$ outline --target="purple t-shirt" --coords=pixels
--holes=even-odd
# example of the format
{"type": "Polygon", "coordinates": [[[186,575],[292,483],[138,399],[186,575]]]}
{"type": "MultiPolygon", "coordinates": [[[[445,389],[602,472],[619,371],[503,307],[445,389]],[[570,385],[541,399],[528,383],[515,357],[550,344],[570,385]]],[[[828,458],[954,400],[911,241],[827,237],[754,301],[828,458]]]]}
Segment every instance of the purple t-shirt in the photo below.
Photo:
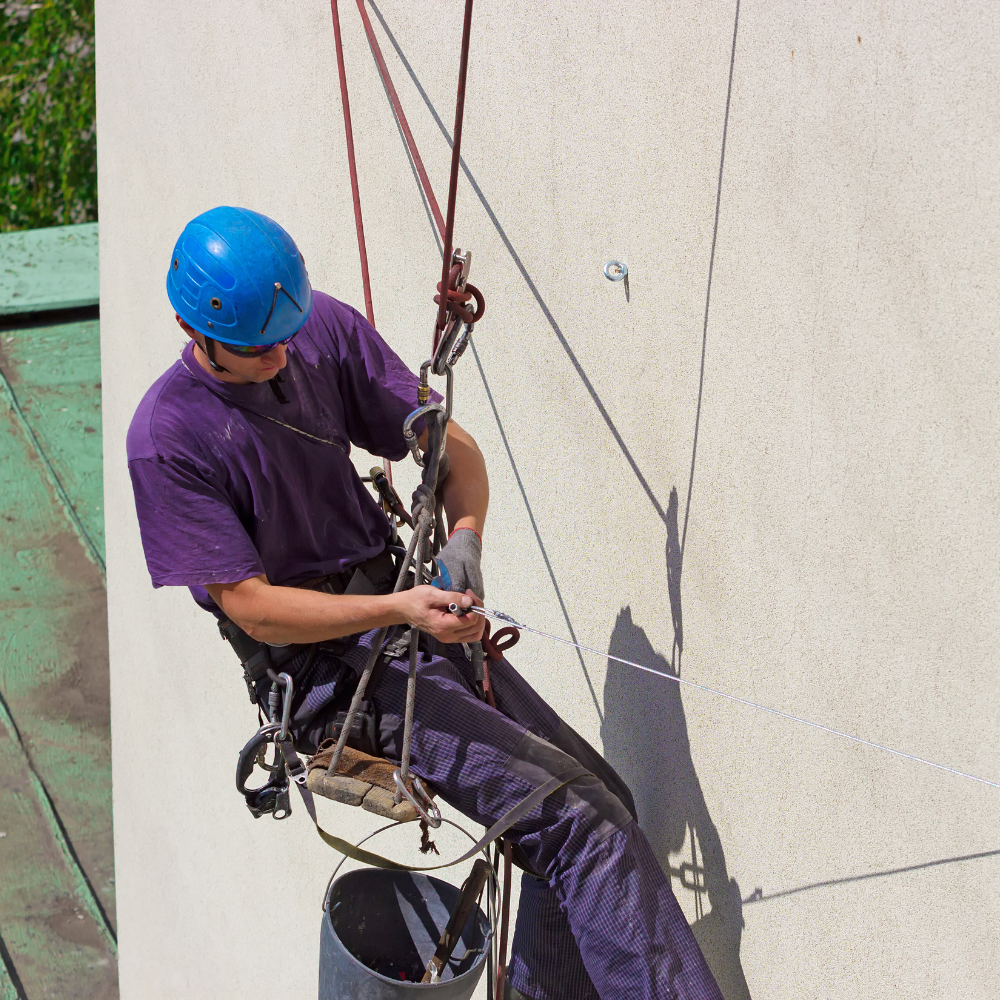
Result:
{"type": "Polygon", "coordinates": [[[235,385],[217,380],[196,362],[190,342],[179,359],[148,391],[135,412],[127,437],[127,452],[144,552],[154,587],[185,584],[202,607],[217,610],[203,585],[234,582],[264,573],[272,584],[292,585],[339,571],[381,552],[389,533],[388,521],[371,492],[361,481],[349,457],[351,444],[395,461],[407,455],[401,424],[417,404],[417,379],[356,309],[316,291],[311,317],[289,345],[280,387],[289,402],[281,404],[268,384],[235,385]],[[283,423],[324,441],[304,436],[283,423]]]}

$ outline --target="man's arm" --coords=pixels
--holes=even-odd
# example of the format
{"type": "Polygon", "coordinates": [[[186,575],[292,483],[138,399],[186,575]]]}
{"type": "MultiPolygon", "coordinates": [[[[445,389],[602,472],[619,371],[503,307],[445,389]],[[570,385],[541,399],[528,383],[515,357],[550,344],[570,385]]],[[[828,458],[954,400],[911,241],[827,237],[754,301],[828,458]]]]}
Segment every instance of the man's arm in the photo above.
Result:
{"type": "Polygon", "coordinates": [[[448,589],[461,592],[471,590],[481,601],[485,596],[485,586],[481,570],[482,534],[489,498],[489,485],[484,459],[473,438],[453,421],[449,426],[446,447],[450,470],[442,486],[442,497],[448,524],[451,529],[447,542],[436,557],[442,580],[436,581],[448,589]]]}
{"type": "MultiPolygon", "coordinates": [[[[208,585],[209,594],[226,615],[253,638],[265,643],[311,643],[389,625],[412,624],[445,643],[474,642],[480,639],[484,625],[480,615],[459,618],[447,610],[452,601],[468,608],[473,602],[472,591],[459,594],[425,586],[391,595],[331,595],[299,588],[272,586],[263,575],[234,583],[208,585]]],[[[454,421],[449,422],[446,449],[451,467],[442,494],[450,531],[469,527],[481,536],[488,506],[489,488],[485,461],[474,439],[454,421]]],[[[426,431],[420,440],[421,447],[426,446],[426,431]]]]}
{"type": "MultiPolygon", "coordinates": [[[[443,500],[450,532],[466,527],[472,529],[482,536],[489,502],[489,483],[485,461],[477,444],[471,435],[452,420],[448,424],[446,447],[450,468],[449,475],[443,486],[443,500]]],[[[426,431],[418,438],[421,449],[426,449],[427,438],[426,431]]]]}
{"type": "Polygon", "coordinates": [[[207,590],[224,613],[255,640],[272,644],[316,642],[390,625],[411,624],[446,643],[465,643],[479,641],[485,622],[480,615],[456,616],[447,611],[452,602],[468,607],[474,603],[471,592],[463,595],[425,586],[390,595],[332,595],[300,588],[273,586],[262,575],[234,583],[208,585],[207,590]]]}

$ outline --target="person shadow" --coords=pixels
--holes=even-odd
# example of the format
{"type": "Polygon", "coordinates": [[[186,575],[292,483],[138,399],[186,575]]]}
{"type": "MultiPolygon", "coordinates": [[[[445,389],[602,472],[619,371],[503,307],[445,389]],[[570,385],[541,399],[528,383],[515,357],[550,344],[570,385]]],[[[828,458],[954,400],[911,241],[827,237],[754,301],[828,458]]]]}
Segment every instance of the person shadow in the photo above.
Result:
{"type": "MultiPolygon", "coordinates": [[[[728,875],[722,842],[708,808],[692,759],[680,685],[609,659],[604,688],[604,719],[601,729],[605,756],[633,791],[641,826],[688,917],[694,916],[692,930],[726,1000],[752,1000],[739,954],[744,923],[741,894],[737,881],[728,875]]],[[[668,586],[675,633],[672,660],[655,651],[644,630],[634,622],[630,605],[620,610],[609,643],[609,654],[640,663],[665,674],[678,676],[683,645],[680,608],[680,568],[676,524],[676,492],[668,510],[668,586]]]]}

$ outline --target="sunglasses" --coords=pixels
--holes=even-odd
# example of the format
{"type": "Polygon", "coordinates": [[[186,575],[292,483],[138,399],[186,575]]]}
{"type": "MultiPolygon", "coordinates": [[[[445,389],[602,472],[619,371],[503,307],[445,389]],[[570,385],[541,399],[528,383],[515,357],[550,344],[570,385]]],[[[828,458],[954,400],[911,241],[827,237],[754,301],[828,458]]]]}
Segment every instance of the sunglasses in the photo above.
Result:
{"type": "MultiPolygon", "coordinates": [[[[290,336],[271,343],[255,345],[229,344],[223,341],[217,341],[228,353],[241,357],[253,357],[263,355],[280,345],[286,345],[297,335],[298,331],[290,336]]],[[[274,312],[279,291],[286,296],[301,314],[303,309],[279,282],[275,282],[271,306],[259,335],[264,334],[274,312]]],[[[216,299],[211,303],[215,306],[216,299]]]]}
{"type": "Polygon", "coordinates": [[[247,345],[231,344],[221,341],[216,341],[224,350],[233,355],[240,357],[253,357],[265,354],[280,345],[286,345],[294,339],[298,331],[296,333],[282,340],[267,344],[257,345],[247,345]]]}

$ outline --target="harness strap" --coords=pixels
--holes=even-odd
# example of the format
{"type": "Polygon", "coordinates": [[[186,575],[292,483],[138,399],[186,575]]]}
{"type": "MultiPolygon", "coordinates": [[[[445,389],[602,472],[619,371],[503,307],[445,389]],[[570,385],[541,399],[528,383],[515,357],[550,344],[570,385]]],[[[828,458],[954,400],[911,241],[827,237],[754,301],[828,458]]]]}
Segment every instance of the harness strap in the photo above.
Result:
{"type": "Polygon", "coordinates": [[[497,979],[495,995],[497,1000],[501,1000],[504,996],[504,988],[507,972],[507,945],[509,925],[512,868],[512,845],[510,840],[503,840],[504,878],[502,896],[500,936],[498,954],[497,979]]]}
{"type": "MultiPolygon", "coordinates": [[[[312,793],[296,780],[297,785],[320,837],[329,846],[355,861],[385,870],[423,872],[434,871],[463,863],[487,847],[515,825],[550,795],[576,778],[593,775],[591,771],[581,766],[576,766],[554,776],[533,791],[504,814],[484,835],[476,844],[459,857],[443,864],[422,867],[405,865],[363,849],[325,831],[317,821],[312,793]]],[[[285,747],[282,743],[282,752],[285,753],[285,747]]]]}
{"type": "Polygon", "coordinates": [[[287,736],[284,740],[276,738],[275,743],[280,751],[289,775],[298,788],[309,816],[319,829],[313,793],[306,787],[307,770],[294,748],[291,737],[287,736]]]}

